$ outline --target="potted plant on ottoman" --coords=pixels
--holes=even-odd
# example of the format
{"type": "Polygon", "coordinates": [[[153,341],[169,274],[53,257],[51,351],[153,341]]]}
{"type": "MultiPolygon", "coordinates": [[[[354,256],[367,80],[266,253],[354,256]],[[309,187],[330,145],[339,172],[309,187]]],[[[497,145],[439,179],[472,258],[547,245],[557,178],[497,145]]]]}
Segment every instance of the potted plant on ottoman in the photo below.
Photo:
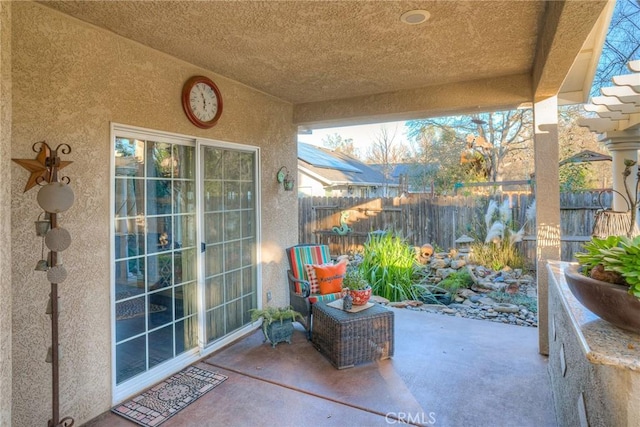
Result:
{"type": "Polygon", "coordinates": [[[587,308],[601,318],[621,328],[635,332],[640,334],[640,236],[633,238],[622,236],[610,236],[604,239],[594,237],[583,246],[586,252],[575,255],[580,265],[568,267],[564,272],[567,283],[574,296],[587,308]]]}
{"type": "Polygon", "coordinates": [[[304,320],[301,314],[290,307],[279,308],[271,307],[264,309],[251,309],[251,318],[254,322],[262,318],[262,330],[265,338],[264,342],[270,341],[274,348],[278,342],[286,342],[290,344],[292,335],[294,330],[293,323],[296,319],[304,320]]]}
{"type": "Polygon", "coordinates": [[[343,293],[349,294],[353,300],[353,305],[363,305],[367,303],[372,293],[372,289],[359,268],[355,267],[348,267],[343,280],[343,293]]]}

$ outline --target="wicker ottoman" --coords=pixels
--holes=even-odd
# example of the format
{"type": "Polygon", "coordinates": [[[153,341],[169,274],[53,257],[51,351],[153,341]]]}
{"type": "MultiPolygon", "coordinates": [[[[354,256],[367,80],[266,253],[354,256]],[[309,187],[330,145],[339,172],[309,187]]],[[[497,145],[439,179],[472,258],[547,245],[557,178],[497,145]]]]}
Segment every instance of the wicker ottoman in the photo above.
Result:
{"type": "Polygon", "coordinates": [[[328,306],[325,302],[318,302],[313,305],[313,319],[312,342],[317,349],[326,356],[335,367],[339,369],[351,367],[359,363],[389,358],[394,354],[394,313],[379,304],[375,304],[368,309],[355,313],[351,313],[328,306]]]}

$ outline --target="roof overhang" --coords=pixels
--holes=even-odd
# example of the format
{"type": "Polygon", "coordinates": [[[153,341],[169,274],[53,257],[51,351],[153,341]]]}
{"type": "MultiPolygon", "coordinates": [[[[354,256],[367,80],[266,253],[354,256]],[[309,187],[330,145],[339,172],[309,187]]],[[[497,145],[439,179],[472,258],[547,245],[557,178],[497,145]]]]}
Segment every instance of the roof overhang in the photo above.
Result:
{"type": "Polygon", "coordinates": [[[293,105],[293,123],[306,128],[316,128],[511,109],[529,105],[535,101],[558,95],[561,103],[586,101],[614,5],[614,0],[442,1],[269,1],[265,2],[175,1],[87,1],[57,0],[38,3],[195,65],[217,82],[231,79],[293,105]],[[399,17],[412,8],[430,11],[430,19],[421,25],[406,25],[399,17]]]}

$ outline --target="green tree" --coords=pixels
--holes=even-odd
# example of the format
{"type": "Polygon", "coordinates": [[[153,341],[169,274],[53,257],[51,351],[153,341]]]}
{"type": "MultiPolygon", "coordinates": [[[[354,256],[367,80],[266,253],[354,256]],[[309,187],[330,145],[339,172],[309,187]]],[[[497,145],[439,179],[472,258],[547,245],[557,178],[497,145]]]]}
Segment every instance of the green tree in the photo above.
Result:
{"type": "Polygon", "coordinates": [[[460,165],[460,154],[466,145],[464,141],[457,139],[454,131],[449,128],[438,128],[431,126],[425,126],[418,135],[415,142],[416,153],[409,171],[409,183],[412,188],[428,193],[432,188],[436,194],[445,194],[452,191],[456,182],[469,182],[477,180],[477,172],[472,165],[460,165]]]}
{"type": "MultiPolygon", "coordinates": [[[[584,114],[581,106],[572,105],[559,108],[559,131],[558,138],[560,157],[560,162],[586,150],[606,154],[607,150],[597,139],[597,135],[584,128],[577,125],[577,121],[584,114]]],[[[609,187],[611,183],[611,161],[601,161],[599,162],[576,162],[563,164],[559,169],[560,190],[566,192],[609,187]]]]}

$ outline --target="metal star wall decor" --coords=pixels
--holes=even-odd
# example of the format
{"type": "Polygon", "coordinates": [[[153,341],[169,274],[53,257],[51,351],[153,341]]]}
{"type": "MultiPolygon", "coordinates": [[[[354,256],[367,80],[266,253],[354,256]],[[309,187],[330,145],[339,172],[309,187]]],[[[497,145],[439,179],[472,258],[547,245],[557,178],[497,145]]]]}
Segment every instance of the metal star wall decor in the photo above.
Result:
{"type": "MultiPolygon", "coordinates": [[[[50,169],[47,164],[47,160],[51,155],[51,151],[47,145],[38,142],[33,145],[33,150],[39,152],[35,159],[11,159],[13,161],[21,166],[31,173],[25,187],[24,192],[26,192],[35,186],[42,182],[49,182],[50,178],[50,169]],[[35,147],[38,145],[42,145],[39,149],[35,147]]],[[[72,163],[72,161],[60,161],[60,165],[58,166],[58,170],[62,169],[72,163]]]]}

